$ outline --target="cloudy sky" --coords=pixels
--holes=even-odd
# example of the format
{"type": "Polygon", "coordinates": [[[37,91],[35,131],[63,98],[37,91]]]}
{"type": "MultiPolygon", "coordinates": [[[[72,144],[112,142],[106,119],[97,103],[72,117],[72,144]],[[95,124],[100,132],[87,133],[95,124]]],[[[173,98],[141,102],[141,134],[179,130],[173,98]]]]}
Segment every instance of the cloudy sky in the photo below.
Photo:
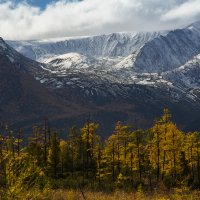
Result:
{"type": "Polygon", "coordinates": [[[16,0],[0,0],[0,36],[6,39],[18,40],[51,38],[73,36],[94,35],[98,34],[125,31],[143,31],[167,29],[175,28],[195,21],[200,20],[200,0],[56,0],[28,0],[24,1],[16,0]]]}

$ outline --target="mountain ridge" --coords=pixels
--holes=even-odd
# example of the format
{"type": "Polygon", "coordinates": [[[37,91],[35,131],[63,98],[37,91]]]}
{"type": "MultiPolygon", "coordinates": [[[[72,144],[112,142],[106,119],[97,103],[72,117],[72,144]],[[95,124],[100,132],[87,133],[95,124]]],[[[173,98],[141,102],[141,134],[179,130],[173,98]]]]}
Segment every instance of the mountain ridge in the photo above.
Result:
{"type": "Polygon", "coordinates": [[[128,121],[132,123],[138,117],[141,121],[141,126],[148,126],[148,122],[161,113],[163,108],[168,107],[172,112],[176,112],[175,117],[182,127],[187,128],[193,121],[198,122],[198,118],[200,99],[199,81],[200,73],[199,57],[194,58],[200,54],[200,39],[199,22],[176,30],[162,32],[146,33],[120,33],[101,36],[87,37],[79,38],[62,41],[21,41],[23,42],[7,41],[10,45],[21,53],[27,56],[35,59],[36,67],[29,66],[29,72],[42,86],[46,88],[54,95],[69,105],[75,106],[82,111],[68,117],[79,120],[82,112],[82,117],[91,113],[94,120],[99,120],[102,124],[106,123],[104,118],[113,123],[113,119],[128,121]],[[184,113],[192,119],[187,122],[184,113]]]}

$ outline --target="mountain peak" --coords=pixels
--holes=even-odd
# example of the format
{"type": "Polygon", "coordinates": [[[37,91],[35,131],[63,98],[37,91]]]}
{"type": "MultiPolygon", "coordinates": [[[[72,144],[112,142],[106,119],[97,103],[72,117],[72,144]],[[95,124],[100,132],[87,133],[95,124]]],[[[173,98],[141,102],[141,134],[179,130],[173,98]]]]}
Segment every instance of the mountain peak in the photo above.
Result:
{"type": "Polygon", "coordinates": [[[7,46],[5,42],[1,36],[0,38],[0,49],[4,49],[3,50],[7,49],[7,46]]]}
{"type": "Polygon", "coordinates": [[[200,31],[200,21],[197,21],[187,26],[186,27],[187,29],[200,31]]]}
{"type": "Polygon", "coordinates": [[[193,25],[200,27],[200,20],[195,22],[194,21],[193,25]]]}

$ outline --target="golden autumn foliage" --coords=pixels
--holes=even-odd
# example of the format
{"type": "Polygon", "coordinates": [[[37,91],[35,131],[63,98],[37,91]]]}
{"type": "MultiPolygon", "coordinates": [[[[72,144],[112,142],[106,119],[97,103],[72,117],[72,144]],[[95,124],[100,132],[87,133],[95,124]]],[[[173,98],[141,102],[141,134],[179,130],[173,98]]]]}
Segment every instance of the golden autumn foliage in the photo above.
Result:
{"type": "MultiPolygon", "coordinates": [[[[162,116],[156,120],[153,126],[147,130],[132,127],[121,122],[117,122],[113,133],[104,142],[98,134],[99,125],[88,120],[82,128],[72,127],[67,135],[61,139],[58,135],[58,131],[50,132],[50,128],[45,123],[45,127],[34,127],[33,133],[29,140],[28,144],[23,142],[21,135],[21,129],[16,135],[7,127],[6,131],[7,135],[0,135],[0,188],[1,196],[9,199],[21,199],[22,194],[30,195],[27,190],[35,191],[35,200],[41,196],[38,192],[50,195],[52,189],[61,189],[71,191],[79,191],[82,196],[85,189],[92,191],[112,191],[117,190],[141,194],[141,199],[145,197],[146,192],[151,192],[156,190],[171,191],[175,188],[188,188],[195,189],[200,188],[200,132],[192,132],[186,133],[180,130],[172,120],[169,110],[165,109],[162,116]]],[[[113,199],[116,197],[108,196],[107,198],[113,199]]],[[[128,199],[130,194],[126,193],[128,199]]],[[[31,199],[31,197],[26,198],[31,199]]]]}

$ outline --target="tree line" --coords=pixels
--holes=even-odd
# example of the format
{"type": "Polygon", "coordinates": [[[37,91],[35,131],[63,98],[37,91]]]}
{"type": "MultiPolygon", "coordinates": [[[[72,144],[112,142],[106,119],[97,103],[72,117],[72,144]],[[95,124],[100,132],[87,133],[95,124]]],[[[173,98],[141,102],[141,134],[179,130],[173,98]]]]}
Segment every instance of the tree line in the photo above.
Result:
{"type": "Polygon", "coordinates": [[[113,190],[117,188],[130,190],[141,187],[147,190],[153,190],[161,185],[167,188],[171,188],[179,186],[188,186],[192,188],[200,188],[200,136],[199,132],[192,132],[186,133],[178,129],[171,119],[171,115],[168,109],[164,109],[163,115],[159,119],[155,120],[153,127],[147,130],[142,130],[137,127],[133,128],[120,122],[116,123],[114,132],[104,141],[97,133],[99,125],[88,120],[80,130],[75,125],[70,129],[66,139],[59,138],[59,133],[51,129],[46,119],[43,127],[34,126],[32,135],[29,139],[28,144],[22,145],[23,140],[21,128],[15,135],[6,125],[4,128],[4,134],[0,135],[0,192],[8,192],[12,194],[35,187],[42,189],[47,187],[54,188],[84,188],[107,190],[113,190]]]}

